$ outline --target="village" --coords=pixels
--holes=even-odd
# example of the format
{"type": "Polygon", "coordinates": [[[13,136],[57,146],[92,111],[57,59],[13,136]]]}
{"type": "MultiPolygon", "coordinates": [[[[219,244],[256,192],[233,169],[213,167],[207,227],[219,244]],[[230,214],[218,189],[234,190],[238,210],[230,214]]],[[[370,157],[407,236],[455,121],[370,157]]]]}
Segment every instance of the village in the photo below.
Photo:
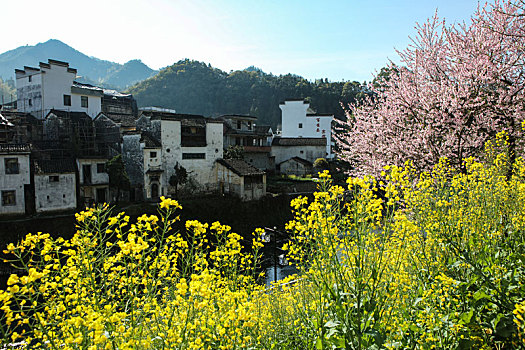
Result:
{"type": "Polygon", "coordinates": [[[15,70],[17,101],[0,107],[0,187],[1,195],[0,216],[7,217],[70,211],[105,203],[158,201],[161,196],[197,196],[211,193],[237,197],[244,201],[258,200],[267,195],[267,175],[280,174],[300,176],[311,175],[315,172],[314,163],[317,159],[333,160],[331,132],[334,115],[316,113],[304,99],[291,99],[282,101],[279,106],[282,112],[281,130],[274,130],[268,125],[259,125],[256,117],[248,115],[224,115],[216,117],[179,113],[175,110],[156,107],[137,108],[137,102],[132,95],[76,81],[79,72],[66,62],[50,59],[46,63],[40,62],[36,68],[27,66],[15,70]],[[120,159],[130,184],[125,188],[109,178],[107,163],[113,159],[120,159]],[[180,180],[182,168],[184,173],[184,181],[180,180]],[[231,156],[236,152],[243,156],[231,156]]]}

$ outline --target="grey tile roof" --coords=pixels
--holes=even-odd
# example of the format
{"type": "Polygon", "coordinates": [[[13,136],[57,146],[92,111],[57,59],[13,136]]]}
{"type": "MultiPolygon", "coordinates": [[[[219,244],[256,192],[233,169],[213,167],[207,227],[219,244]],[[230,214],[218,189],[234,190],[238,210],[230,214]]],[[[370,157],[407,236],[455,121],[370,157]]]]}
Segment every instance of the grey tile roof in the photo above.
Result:
{"type": "Polygon", "coordinates": [[[30,144],[22,143],[14,144],[16,143],[11,143],[9,144],[0,144],[0,153],[14,153],[12,154],[21,153],[30,153],[31,149],[31,145],[30,144]]]}
{"type": "Polygon", "coordinates": [[[313,163],[307,160],[297,156],[293,157],[278,164],[282,164],[284,163],[292,160],[302,164],[305,166],[310,167],[314,166],[313,165],[313,163]]]}
{"type": "Polygon", "coordinates": [[[161,146],[161,142],[148,132],[143,132],[141,136],[141,142],[144,142],[146,148],[160,148],[161,146]]]}
{"type": "Polygon", "coordinates": [[[64,173],[75,173],[75,165],[73,159],[57,159],[55,160],[35,160],[34,163],[35,174],[41,175],[45,174],[64,173]]]}
{"type": "Polygon", "coordinates": [[[229,169],[235,173],[240,176],[261,175],[265,175],[265,172],[251,165],[245,161],[241,159],[220,159],[216,161],[222,165],[229,169]]]}
{"type": "Polygon", "coordinates": [[[272,142],[272,146],[326,146],[327,142],[326,138],[310,138],[302,137],[298,138],[284,137],[275,137],[272,142]]]}

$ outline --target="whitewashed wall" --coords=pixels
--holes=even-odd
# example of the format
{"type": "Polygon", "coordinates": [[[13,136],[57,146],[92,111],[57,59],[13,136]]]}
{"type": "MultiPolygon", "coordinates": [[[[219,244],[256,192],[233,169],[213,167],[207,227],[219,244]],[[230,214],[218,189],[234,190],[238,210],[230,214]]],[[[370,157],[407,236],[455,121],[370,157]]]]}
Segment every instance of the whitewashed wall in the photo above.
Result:
{"type": "Polygon", "coordinates": [[[272,146],[271,155],[275,157],[275,164],[277,165],[284,161],[285,161],[296,156],[307,160],[313,163],[317,158],[326,158],[326,150],[325,146],[272,146]]]}
{"type": "Polygon", "coordinates": [[[205,191],[214,190],[217,185],[216,178],[214,175],[214,167],[215,161],[223,156],[223,123],[206,122],[206,147],[181,147],[181,122],[177,120],[162,120],[161,127],[162,161],[165,172],[164,173],[162,187],[168,188],[169,184],[169,179],[174,173],[174,166],[178,163],[188,171],[189,175],[201,188],[197,190],[205,191]],[[182,153],[205,153],[205,159],[182,159],[182,153]]]}
{"type": "Polygon", "coordinates": [[[76,191],[76,181],[74,173],[60,174],[50,174],[34,175],[35,190],[35,203],[37,212],[43,212],[75,209],[77,204],[76,191]],[[58,181],[56,182],[50,181],[50,176],[58,176],[58,181]]]}
{"type": "Polygon", "coordinates": [[[40,72],[32,70],[26,70],[25,73],[19,72],[16,73],[16,78],[18,106],[19,111],[30,113],[39,119],[43,119],[51,109],[64,110],[74,112],[84,112],[94,119],[101,111],[101,106],[102,98],[98,96],[83,95],[77,93],[73,94],[71,89],[77,74],[70,70],[69,72],[67,67],[50,63],[50,69],[40,65],[40,72]],[[81,107],[81,96],[88,96],[88,108],[81,107]],[[64,95],[71,95],[71,106],[64,106],[64,95]],[[30,74],[33,81],[29,82],[30,74]],[[29,98],[31,101],[32,106],[29,105],[29,98]]]}
{"type": "MultiPolygon", "coordinates": [[[[152,194],[151,187],[154,182],[151,181],[151,175],[146,172],[150,169],[162,169],[166,170],[162,167],[162,150],[159,146],[159,148],[143,148],[143,156],[144,162],[143,166],[144,172],[144,186],[145,198],[152,199],[152,194]],[[151,152],[156,152],[156,157],[151,157],[151,152]]],[[[163,187],[164,179],[165,175],[164,172],[156,174],[159,178],[159,195],[166,195],[167,193],[166,188],[163,187]]]]}
{"type": "Polygon", "coordinates": [[[24,185],[29,184],[30,182],[30,163],[28,154],[2,154],[0,157],[0,214],[25,214],[25,208],[24,185]],[[19,166],[19,174],[6,174],[5,163],[5,158],[17,158],[19,166]],[[1,191],[11,191],[15,190],[16,204],[14,205],[10,205],[6,206],[2,205],[1,191]]]}
{"type": "Polygon", "coordinates": [[[309,107],[309,103],[305,103],[302,101],[285,101],[284,104],[280,104],[279,106],[282,112],[282,137],[316,137],[314,138],[326,137],[328,141],[326,147],[326,155],[321,156],[324,158],[331,158],[331,127],[333,116],[307,115],[307,110],[309,107]],[[302,124],[302,128],[299,128],[300,124],[302,124]]]}

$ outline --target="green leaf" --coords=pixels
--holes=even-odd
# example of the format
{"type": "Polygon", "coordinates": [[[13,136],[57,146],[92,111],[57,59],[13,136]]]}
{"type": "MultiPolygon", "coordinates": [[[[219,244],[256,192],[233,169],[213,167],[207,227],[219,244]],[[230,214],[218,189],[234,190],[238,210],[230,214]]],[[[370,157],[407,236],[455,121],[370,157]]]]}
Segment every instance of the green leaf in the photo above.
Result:
{"type": "Polygon", "coordinates": [[[318,338],[316,341],[316,349],[321,350],[323,349],[323,346],[321,338],[318,338]]]}
{"type": "Polygon", "coordinates": [[[334,328],[340,325],[340,322],[338,321],[329,320],[329,321],[325,323],[324,327],[329,328],[334,328]]]}
{"type": "Polygon", "coordinates": [[[460,323],[462,324],[466,324],[470,323],[471,319],[473,315],[473,310],[470,310],[469,312],[461,314],[460,319],[460,323]]]}
{"type": "Polygon", "coordinates": [[[481,289],[474,293],[473,297],[475,301],[477,301],[481,299],[490,299],[490,296],[487,294],[486,294],[484,290],[481,289]]]}

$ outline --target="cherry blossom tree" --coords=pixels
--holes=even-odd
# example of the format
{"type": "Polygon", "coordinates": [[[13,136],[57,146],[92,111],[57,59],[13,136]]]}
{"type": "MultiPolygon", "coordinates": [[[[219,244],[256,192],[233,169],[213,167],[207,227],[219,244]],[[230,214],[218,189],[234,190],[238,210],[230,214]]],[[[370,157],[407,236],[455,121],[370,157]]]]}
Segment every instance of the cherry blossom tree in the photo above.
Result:
{"type": "Polygon", "coordinates": [[[525,117],[524,107],[525,103],[525,4],[521,1],[506,0],[479,7],[469,23],[448,25],[436,15],[423,24],[417,26],[417,34],[408,48],[399,52],[401,65],[390,65],[387,73],[378,78],[379,82],[370,86],[375,95],[359,103],[346,106],[347,120],[338,125],[335,135],[341,158],[352,164],[355,174],[378,173],[386,164],[401,164],[409,159],[418,170],[428,170],[442,157],[447,157],[452,164],[462,170],[464,158],[478,155],[486,140],[502,130],[508,131],[511,154],[515,154],[517,141],[521,136],[521,124],[525,117]]]}

